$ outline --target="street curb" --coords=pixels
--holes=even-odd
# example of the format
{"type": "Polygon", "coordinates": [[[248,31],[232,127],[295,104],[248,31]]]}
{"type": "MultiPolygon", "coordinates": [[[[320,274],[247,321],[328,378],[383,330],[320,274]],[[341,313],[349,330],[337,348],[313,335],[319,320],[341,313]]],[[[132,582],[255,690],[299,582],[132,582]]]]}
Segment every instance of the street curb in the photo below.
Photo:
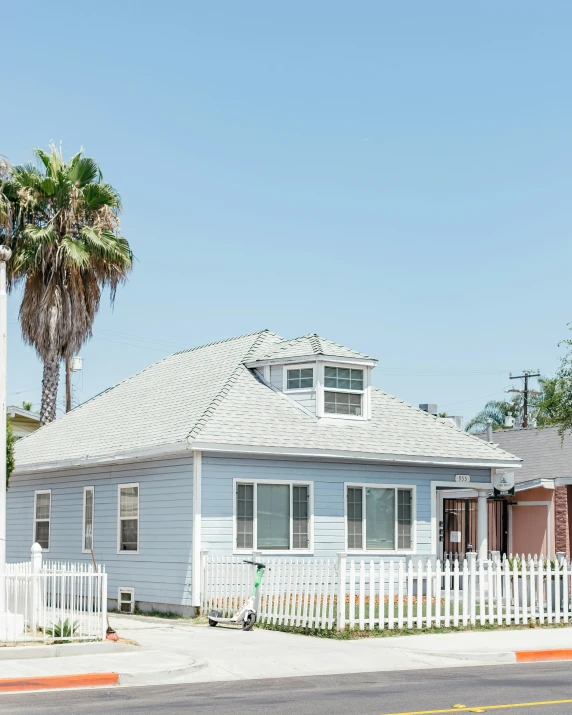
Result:
{"type": "Polygon", "coordinates": [[[87,673],[87,674],[27,677],[0,679],[0,693],[7,693],[70,688],[82,688],[108,686],[114,686],[119,684],[119,675],[116,673],[87,673]]]}
{"type": "Polygon", "coordinates": [[[136,646],[129,643],[102,641],[99,642],[39,645],[10,646],[0,647],[0,661],[7,660],[30,660],[79,656],[84,655],[96,655],[106,653],[112,653],[129,652],[141,650],[140,646],[136,646]]]}
{"type": "Polygon", "coordinates": [[[516,661],[520,663],[525,662],[559,661],[572,660],[572,649],[550,649],[548,650],[533,650],[515,651],[516,661]]]}

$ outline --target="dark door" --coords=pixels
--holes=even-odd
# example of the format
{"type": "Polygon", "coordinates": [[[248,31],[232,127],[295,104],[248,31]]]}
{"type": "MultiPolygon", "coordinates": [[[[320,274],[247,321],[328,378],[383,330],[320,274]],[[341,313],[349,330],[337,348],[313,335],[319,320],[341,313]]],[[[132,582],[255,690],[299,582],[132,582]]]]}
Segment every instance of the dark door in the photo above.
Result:
{"type": "MultiPolygon", "coordinates": [[[[477,498],[444,498],[443,503],[443,556],[446,557],[463,559],[466,553],[477,550],[477,498]]],[[[487,504],[488,512],[488,550],[493,551],[500,551],[502,556],[507,553],[508,545],[508,503],[504,500],[488,500],[487,504]]]]}

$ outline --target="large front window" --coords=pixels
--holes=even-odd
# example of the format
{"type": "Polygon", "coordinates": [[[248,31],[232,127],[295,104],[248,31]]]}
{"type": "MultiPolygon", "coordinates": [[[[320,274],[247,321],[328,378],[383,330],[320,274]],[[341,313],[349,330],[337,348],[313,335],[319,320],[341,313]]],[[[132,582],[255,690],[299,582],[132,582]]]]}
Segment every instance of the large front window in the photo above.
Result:
{"type": "Polygon", "coordinates": [[[410,550],[412,546],[413,502],[413,491],[409,488],[359,486],[347,486],[347,546],[348,550],[383,551],[410,550]]]}
{"type": "Polygon", "coordinates": [[[237,483],[236,488],[236,548],[240,550],[256,550],[275,551],[306,550],[310,549],[310,531],[309,527],[310,515],[310,486],[306,484],[286,483],[254,482],[252,483],[237,483]]]}

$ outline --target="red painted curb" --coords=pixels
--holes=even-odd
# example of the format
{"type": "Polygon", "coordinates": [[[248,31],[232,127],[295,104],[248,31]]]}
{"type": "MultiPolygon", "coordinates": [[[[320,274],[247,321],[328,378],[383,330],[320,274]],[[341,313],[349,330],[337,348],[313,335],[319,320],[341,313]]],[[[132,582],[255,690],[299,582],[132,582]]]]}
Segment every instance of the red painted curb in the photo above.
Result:
{"type": "Polygon", "coordinates": [[[105,686],[113,686],[119,684],[119,675],[116,673],[86,673],[88,674],[65,675],[0,679],[0,693],[67,688],[75,688],[105,686]]]}
{"type": "Polygon", "coordinates": [[[517,662],[528,662],[572,660],[572,649],[554,649],[552,650],[539,650],[519,651],[515,651],[516,658],[517,662]]]}

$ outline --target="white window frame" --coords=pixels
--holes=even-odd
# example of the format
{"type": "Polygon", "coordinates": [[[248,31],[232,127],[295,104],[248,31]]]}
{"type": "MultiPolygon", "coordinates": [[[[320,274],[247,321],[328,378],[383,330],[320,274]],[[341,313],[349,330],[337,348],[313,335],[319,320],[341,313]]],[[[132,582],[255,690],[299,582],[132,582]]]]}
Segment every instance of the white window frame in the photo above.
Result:
{"type": "Polygon", "coordinates": [[[250,554],[254,551],[259,551],[265,555],[280,555],[313,554],[314,550],[314,487],[313,482],[306,480],[251,479],[241,478],[233,478],[233,554],[250,554]],[[293,487],[298,486],[308,487],[309,492],[308,507],[308,549],[289,549],[269,550],[257,548],[257,484],[280,485],[290,485],[290,544],[293,543],[293,487]],[[239,485],[253,485],[253,549],[237,549],[237,486],[239,485]]]}
{"type": "Polygon", "coordinates": [[[307,392],[309,393],[314,391],[316,387],[316,363],[301,363],[299,364],[287,364],[283,366],[283,391],[286,393],[303,393],[307,392]],[[313,373],[313,381],[311,387],[297,388],[288,389],[288,370],[301,370],[303,369],[312,369],[313,373]]]}
{"type": "MultiPolygon", "coordinates": [[[[140,542],[140,493],[140,483],[126,483],[124,484],[118,484],[117,501],[117,554],[126,555],[135,555],[139,554],[140,542]],[[138,526],[137,533],[137,550],[121,550],[121,520],[122,522],[120,505],[121,493],[121,489],[131,488],[136,486],[138,489],[138,500],[137,504],[138,508],[137,517],[138,526]]],[[[133,517],[125,517],[129,519],[133,517]]]]}
{"type": "Polygon", "coordinates": [[[83,492],[83,507],[82,530],[82,553],[91,553],[91,550],[85,549],[86,523],[86,495],[89,490],[93,491],[92,504],[92,533],[91,537],[92,541],[92,550],[94,546],[94,533],[95,511],[95,486],[85,486],[83,492]]]}
{"type": "Polygon", "coordinates": [[[316,381],[318,386],[317,416],[326,419],[339,419],[363,421],[371,419],[370,379],[371,367],[361,364],[357,364],[349,361],[339,362],[328,361],[318,363],[317,373],[318,373],[316,381]],[[334,392],[350,394],[357,394],[362,396],[362,413],[360,416],[354,415],[348,415],[325,412],[325,392],[334,392]],[[363,390],[357,390],[325,387],[325,367],[345,368],[363,371],[363,390]]]}
{"type": "Polygon", "coordinates": [[[361,483],[349,482],[344,482],[344,511],[345,533],[345,545],[347,552],[353,554],[376,555],[404,555],[416,553],[417,548],[417,510],[416,485],[408,484],[361,483]],[[394,489],[395,493],[396,519],[395,517],[395,540],[396,548],[384,550],[368,550],[365,548],[366,542],[366,532],[367,524],[365,494],[364,492],[365,488],[394,489]],[[362,536],[362,541],[363,545],[361,549],[350,549],[348,545],[348,519],[347,492],[348,488],[362,488],[363,497],[362,508],[362,523],[363,527],[362,536]],[[409,549],[398,549],[397,490],[411,490],[412,498],[411,546],[409,549]]]}
{"type": "Polygon", "coordinates": [[[129,613],[134,613],[135,609],[135,589],[132,587],[118,587],[117,611],[119,616],[120,615],[127,612],[121,611],[121,593],[129,593],[131,596],[132,609],[129,613]]]}
{"type": "Polygon", "coordinates": [[[48,547],[46,548],[42,547],[42,553],[46,553],[50,551],[52,538],[51,519],[52,496],[51,489],[47,489],[45,490],[36,490],[34,493],[34,503],[33,524],[33,528],[32,543],[36,543],[36,525],[37,521],[48,521],[49,525],[49,530],[48,547]],[[37,498],[38,494],[50,494],[49,513],[48,519],[42,519],[38,520],[36,517],[37,502],[37,498]]]}

